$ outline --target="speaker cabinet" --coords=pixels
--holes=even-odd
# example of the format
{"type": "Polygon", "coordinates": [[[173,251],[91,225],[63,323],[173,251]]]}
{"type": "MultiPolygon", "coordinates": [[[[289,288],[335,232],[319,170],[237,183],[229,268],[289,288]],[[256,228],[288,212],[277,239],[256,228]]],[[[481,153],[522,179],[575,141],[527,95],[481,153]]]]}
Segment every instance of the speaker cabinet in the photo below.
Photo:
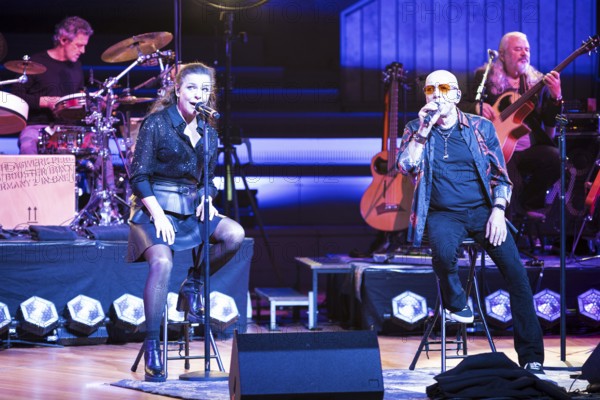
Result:
{"type": "Polygon", "coordinates": [[[230,398],[235,400],[268,399],[288,400],[293,399],[326,399],[330,400],[343,399],[383,399],[384,389],[380,355],[376,333],[372,331],[354,331],[350,332],[269,333],[261,334],[234,334],[229,379],[230,398]]]}
{"type": "Polygon", "coordinates": [[[580,378],[587,380],[591,384],[595,385],[596,391],[600,391],[600,344],[599,344],[582,366],[582,373],[580,378]]]}

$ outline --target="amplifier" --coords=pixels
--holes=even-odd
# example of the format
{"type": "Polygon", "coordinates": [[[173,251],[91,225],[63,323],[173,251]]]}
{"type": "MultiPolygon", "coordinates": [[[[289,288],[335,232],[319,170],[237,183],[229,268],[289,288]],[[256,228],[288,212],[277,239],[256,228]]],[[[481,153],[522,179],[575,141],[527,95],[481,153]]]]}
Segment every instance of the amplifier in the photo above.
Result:
{"type": "Polygon", "coordinates": [[[600,132],[599,123],[600,115],[597,113],[572,113],[568,114],[565,114],[568,120],[568,123],[566,129],[567,132],[600,132]]]}

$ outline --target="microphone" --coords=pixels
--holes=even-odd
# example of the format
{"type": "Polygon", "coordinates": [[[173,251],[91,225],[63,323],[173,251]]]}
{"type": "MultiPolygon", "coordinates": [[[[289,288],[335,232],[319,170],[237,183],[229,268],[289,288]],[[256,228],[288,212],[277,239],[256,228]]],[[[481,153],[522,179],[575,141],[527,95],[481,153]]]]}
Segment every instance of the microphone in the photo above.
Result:
{"type": "Polygon", "coordinates": [[[424,126],[428,127],[434,115],[439,112],[439,103],[435,102],[435,103],[438,107],[437,109],[433,110],[426,110],[427,114],[425,118],[424,119],[424,126]]]}
{"type": "Polygon", "coordinates": [[[218,119],[220,118],[220,114],[215,110],[209,107],[202,102],[198,102],[195,106],[195,110],[199,113],[203,113],[205,115],[214,119],[218,119]]]}
{"type": "Polygon", "coordinates": [[[499,55],[499,54],[496,50],[490,49],[488,49],[488,57],[493,60],[497,58],[499,55]]]}

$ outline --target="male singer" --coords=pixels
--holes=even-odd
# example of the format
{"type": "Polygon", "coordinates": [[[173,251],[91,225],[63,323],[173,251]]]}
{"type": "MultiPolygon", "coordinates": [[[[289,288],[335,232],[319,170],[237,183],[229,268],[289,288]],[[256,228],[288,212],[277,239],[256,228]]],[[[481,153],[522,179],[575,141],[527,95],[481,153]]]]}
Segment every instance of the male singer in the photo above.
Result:
{"type": "Polygon", "coordinates": [[[403,174],[412,176],[416,182],[412,205],[408,236],[415,246],[420,246],[426,227],[432,252],[433,268],[440,281],[443,304],[451,318],[458,322],[469,323],[473,321],[473,314],[467,303],[467,299],[458,275],[457,254],[463,240],[471,236],[487,252],[500,270],[508,285],[514,326],[514,343],[521,366],[533,373],[543,375],[544,348],[542,331],[534,309],[531,287],[512,236],[508,235],[504,211],[511,198],[511,183],[508,177],[502,152],[492,123],[485,118],[461,112],[457,107],[461,94],[456,77],[448,71],[438,69],[427,76],[424,88],[426,103],[418,113],[419,118],[411,121],[406,125],[400,146],[397,166],[403,174]]]}

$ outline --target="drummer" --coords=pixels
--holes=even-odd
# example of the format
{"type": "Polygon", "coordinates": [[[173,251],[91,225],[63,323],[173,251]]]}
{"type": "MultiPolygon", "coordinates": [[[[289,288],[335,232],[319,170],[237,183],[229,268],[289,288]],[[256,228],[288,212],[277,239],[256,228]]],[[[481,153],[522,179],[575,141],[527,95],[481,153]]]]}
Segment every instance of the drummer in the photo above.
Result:
{"type": "Polygon", "coordinates": [[[28,82],[22,85],[14,85],[13,93],[26,101],[29,106],[28,126],[20,134],[18,142],[20,154],[38,154],[38,138],[40,130],[51,124],[58,123],[53,113],[55,105],[61,97],[80,92],[84,89],[84,75],[79,57],[84,54],[90,37],[93,33],[91,26],[86,20],[76,16],[72,16],[64,19],[56,25],[53,39],[54,47],[46,51],[31,56],[31,61],[39,63],[46,67],[46,71],[41,74],[28,76],[28,82]]]}

